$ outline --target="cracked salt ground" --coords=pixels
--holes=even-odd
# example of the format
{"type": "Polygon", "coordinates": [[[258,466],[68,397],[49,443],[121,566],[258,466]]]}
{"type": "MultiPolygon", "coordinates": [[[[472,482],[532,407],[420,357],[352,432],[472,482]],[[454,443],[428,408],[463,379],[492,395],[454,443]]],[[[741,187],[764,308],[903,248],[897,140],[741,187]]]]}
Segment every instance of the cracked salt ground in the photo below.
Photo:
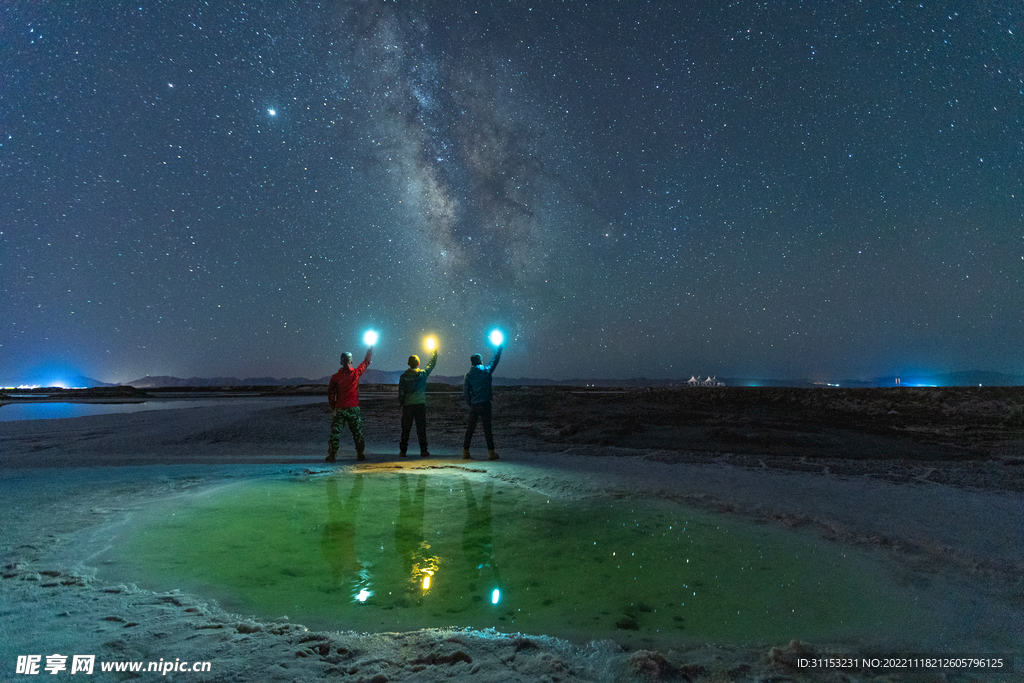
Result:
{"type": "Polygon", "coordinates": [[[245,481],[150,507],[131,522],[98,560],[100,579],[133,583],[157,591],[177,589],[217,599],[224,608],[263,619],[288,618],[314,628],[377,632],[453,626],[554,635],[578,642],[609,638],[630,647],[669,648],[688,642],[775,643],[782,636],[822,642],[878,643],[926,646],[942,636],[944,617],[935,613],[935,602],[918,594],[927,588],[902,585],[866,552],[832,544],[793,531],[746,523],[662,500],[598,497],[565,501],[468,473],[379,471],[245,481]]]}

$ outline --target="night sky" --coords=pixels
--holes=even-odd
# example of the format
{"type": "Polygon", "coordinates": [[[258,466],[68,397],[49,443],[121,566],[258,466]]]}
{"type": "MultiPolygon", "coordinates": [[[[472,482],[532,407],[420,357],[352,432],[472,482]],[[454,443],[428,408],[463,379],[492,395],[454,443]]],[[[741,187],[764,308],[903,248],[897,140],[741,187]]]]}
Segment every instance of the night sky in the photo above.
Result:
{"type": "Polygon", "coordinates": [[[147,375],[321,377],[336,371],[341,350],[363,357],[362,331],[380,331],[373,367],[399,371],[429,332],[441,339],[440,375],[462,374],[473,351],[490,354],[486,333],[499,326],[509,337],[499,374],[510,378],[753,377],[833,379],[977,369],[1024,374],[1024,13],[1019,2],[798,2],[343,0],[328,2],[52,2],[5,0],[0,7],[0,383],[40,383],[57,370],[122,383],[147,375]]]}

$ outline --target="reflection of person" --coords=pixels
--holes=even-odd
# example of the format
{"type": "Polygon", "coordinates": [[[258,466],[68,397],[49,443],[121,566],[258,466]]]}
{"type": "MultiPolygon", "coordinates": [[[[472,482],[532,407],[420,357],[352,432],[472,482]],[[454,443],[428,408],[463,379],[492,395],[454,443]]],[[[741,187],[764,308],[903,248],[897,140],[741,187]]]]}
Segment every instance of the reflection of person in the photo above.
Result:
{"type": "Polygon", "coordinates": [[[464,565],[470,573],[468,587],[472,591],[493,589],[500,587],[500,576],[494,559],[493,548],[492,513],[493,482],[487,482],[481,502],[478,506],[469,481],[464,483],[464,489],[467,508],[467,519],[463,530],[462,545],[464,556],[464,565]],[[489,574],[494,585],[481,587],[475,582],[485,579],[485,574],[489,574]]]}
{"type": "Polygon", "coordinates": [[[438,353],[435,348],[426,369],[419,369],[420,359],[415,355],[410,356],[408,361],[409,369],[404,372],[400,378],[398,387],[399,401],[402,406],[402,414],[400,448],[400,456],[405,457],[412,425],[415,420],[421,457],[429,457],[426,435],[426,391],[427,379],[437,363],[438,353]]]}
{"type": "Polygon", "coordinates": [[[341,355],[341,369],[331,378],[328,389],[328,400],[333,413],[329,443],[329,451],[326,461],[334,463],[339,446],[340,434],[345,425],[352,431],[358,461],[365,460],[364,452],[365,444],[361,421],[358,390],[359,379],[371,362],[373,347],[370,346],[362,363],[356,368],[352,369],[352,353],[346,352],[341,355]]]}
{"type": "Polygon", "coordinates": [[[465,375],[464,384],[464,397],[470,408],[467,428],[464,439],[463,459],[470,459],[470,444],[478,420],[482,420],[484,433],[490,460],[497,460],[492,430],[492,412],[491,408],[492,394],[492,374],[500,360],[503,346],[498,346],[489,366],[483,366],[481,354],[474,354],[471,358],[471,370],[465,375]]]}
{"type": "Polygon", "coordinates": [[[411,494],[407,482],[407,475],[399,474],[399,501],[398,516],[395,522],[395,537],[396,549],[402,560],[404,585],[406,593],[429,589],[429,582],[424,583],[424,578],[433,576],[438,567],[438,558],[428,552],[431,546],[424,539],[423,534],[427,477],[422,475],[417,476],[415,492],[411,494]]]}
{"type": "Polygon", "coordinates": [[[332,476],[327,478],[326,485],[328,519],[324,526],[321,542],[321,550],[335,580],[343,580],[360,571],[361,566],[357,558],[355,543],[356,520],[363,483],[361,474],[355,476],[352,488],[346,500],[342,503],[338,494],[338,479],[332,476]]]}

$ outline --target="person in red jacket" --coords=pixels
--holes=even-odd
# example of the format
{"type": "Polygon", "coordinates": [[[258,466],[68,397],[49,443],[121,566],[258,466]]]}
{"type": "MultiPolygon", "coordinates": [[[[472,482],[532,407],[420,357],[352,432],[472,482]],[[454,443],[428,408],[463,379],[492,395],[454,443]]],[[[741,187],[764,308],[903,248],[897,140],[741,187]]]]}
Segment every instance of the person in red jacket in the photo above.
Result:
{"type": "Polygon", "coordinates": [[[346,352],[341,355],[341,369],[331,378],[328,389],[328,400],[333,413],[329,443],[327,462],[334,462],[338,451],[341,431],[346,426],[352,431],[358,461],[365,460],[364,450],[365,444],[361,421],[358,390],[359,379],[371,362],[373,346],[370,346],[362,363],[356,368],[352,368],[352,353],[346,352]]]}

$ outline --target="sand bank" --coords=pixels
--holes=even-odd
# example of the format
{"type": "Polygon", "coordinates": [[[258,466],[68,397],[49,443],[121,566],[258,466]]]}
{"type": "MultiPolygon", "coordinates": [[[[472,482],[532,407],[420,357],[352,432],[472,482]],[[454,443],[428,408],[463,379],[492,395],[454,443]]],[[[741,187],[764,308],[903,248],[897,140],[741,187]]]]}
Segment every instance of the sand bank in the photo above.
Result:
{"type": "MultiPolygon", "coordinates": [[[[791,643],[784,633],[776,641],[744,645],[709,643],[660,652],[626,651],[613,642],[570,643],[539,634],[510,634],[457,628],[389,634],[313,631],[285,619],[256,621],[248,615],[228,613],[202,595],[151,591],[133,584],[110,585],[97,578],[95,557],[112,535],[154,500],[193,495],[245,478],[321,476],[335,469],[322,462],[324,415],[293,406],[262,410],[249,405],[6,424],[1,427],[0,493],[6,504],[0,513],[3,608],[0,630],[2,678],[12,678],[18,654],[95,654],[98,661],[210,661],[210,672],[167,674],[181,680],[443,680],[473,676],[475,680],[747,680],[832,679],[835,675],[798,669],[793,664],[800,653],[857,652],[878,643],[791,643]]],[[[340,462],[338,467],[366,470],[450,468],[569,500],[593,496],[659,497],[821,538],[882,559],[907,590],[933,602],[949,624],[929,635],[928,646],[950,653],[1013,653],[1024,663],[1024,497],[1017,491],[935,483],[922,465],[915,476],[884,477],[884,467],[860,474],[836,474],[826,467],[779,469],[731,455],[570,444],[542,451],[535,441],[525,450],[504,449],[497,463],[456,459],[458,423],[437,425],[433,459],[398,462],[388,443],[370,441],[368,463],[340,462]]],[[[872,679],[879,671],[843,674],[858,679],[872,679]]]]}

